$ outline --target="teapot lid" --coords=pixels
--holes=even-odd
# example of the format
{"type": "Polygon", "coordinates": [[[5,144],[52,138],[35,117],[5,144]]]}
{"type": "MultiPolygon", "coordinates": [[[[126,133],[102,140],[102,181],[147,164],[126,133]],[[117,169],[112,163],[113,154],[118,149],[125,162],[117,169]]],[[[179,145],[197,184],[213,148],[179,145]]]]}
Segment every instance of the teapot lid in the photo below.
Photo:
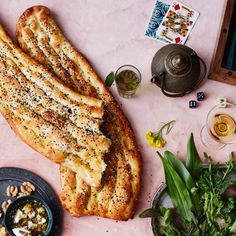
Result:
{"type": "Polygon", "coordinates": [[[192,59],[191,59],[189,54],[182,50],[177,49],[172,51],[168,54],[167,55],[164,61],[164,65],[167,72],[171,75],[175,77],[181,76],[185,76],[186,75],[191,71],[192,67],[192,59]]]}

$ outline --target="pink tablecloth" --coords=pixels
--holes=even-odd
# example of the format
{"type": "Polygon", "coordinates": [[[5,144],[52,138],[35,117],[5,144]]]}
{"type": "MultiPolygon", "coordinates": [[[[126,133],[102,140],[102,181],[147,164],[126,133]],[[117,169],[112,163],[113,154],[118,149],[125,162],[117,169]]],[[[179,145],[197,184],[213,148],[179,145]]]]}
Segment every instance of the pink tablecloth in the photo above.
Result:
{"type": "MultiPolygon", "coordinates": [[[[196,98],[196,91],[182,98],[168,98],[161,94],[160,90],[150,83],[150,64],[154,54],[163,44],[152,40],[143,36],[148,19],[155,1],[137,0],[102,0],[98,1],[72,0],[40,0],[31,1],[25,0],[1,0],[0,15],[0,21],[14,38],[15,25],[18,18],[25,9],[33,5],[40,4],[50,7],[63,30],[74,45],[86,55],[103,79],[110,71],[115,70],[122,64],[134,64],[140,69],[143,78],[142,83],[135,98],[128,100],[118,97],[115,87],[110,88],[121,104],[135,131],[136,136],[143,158],[143,181],[139,204],[137,206],[137,212],[150,206],[154,194],[164,178],[162,166],[160,160],[155,153],[156,149],[149,147],[145,139],[146,130],[156,130],[160,122],[175,119],[176,124],[167,139],[167,144],[165,148],[171,150],[181,158],[185,160],[186,144],[190,131],[194,132],[196,142],[200,152],[206,151],[217,161],[224,162],[230,151],[236,149],[236,145],[230,145],[219,151],[205,148],[201,143],[199,138],[200,130],[205,120],[207,111],[214,105],[217,97],[226,97],[236,102],[235,93],[236,87],[212,81],[206,81],[199,90],[204,91],[207,99],[199,103],[198,109],[188,109],[188,101],[196,98]]],[[[19,140],[10,129],[4,118],[0,115],[0,166],[13,166],[25,168],[36,173],[49,182],[56,192],[60,193],[60,186],[58,166],[40,155],[19,140]]],[[[106,235],[113,236],[144,236],[152,235],[149,219],[140,219],[136,217],[126,222],[118,222],[97,217],[90,217],[74,218],[64,211],[63,236],[102,236],[106,235]]],[[[222,12],[225,4],[225,0],[211,0],[205,1],[183,0],[182,2],[199,11],[200,17],[193,29],[186,44],[194,49],[206,62],[209,67],[217,40],[221,19],[222,12]]]]}

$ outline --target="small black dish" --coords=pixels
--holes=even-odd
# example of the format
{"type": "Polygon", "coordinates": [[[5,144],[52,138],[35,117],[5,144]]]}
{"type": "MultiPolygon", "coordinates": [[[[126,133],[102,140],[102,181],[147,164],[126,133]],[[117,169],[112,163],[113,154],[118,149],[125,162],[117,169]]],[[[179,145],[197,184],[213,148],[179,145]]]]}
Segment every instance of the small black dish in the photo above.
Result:
{"type": "Polygon", "coordinates": [[[53,217],[52,212],[49,206],[48,205],[42,198],[34,196],[30,195],[32,196],[27,196],[21,197],[12,202],[8,207],[5,214],[4,223],[7,230],[11,236],[15,236],[15,235],[12,230],[12,213],[17,209],[21,207],[28,202],[32,201],[36,201],[42,204],[46,211],[47,217],[48,218],[47,227],[43,234],[40,235],[43,236],[47,236],[49,235],[53,225],[53,217]]]}

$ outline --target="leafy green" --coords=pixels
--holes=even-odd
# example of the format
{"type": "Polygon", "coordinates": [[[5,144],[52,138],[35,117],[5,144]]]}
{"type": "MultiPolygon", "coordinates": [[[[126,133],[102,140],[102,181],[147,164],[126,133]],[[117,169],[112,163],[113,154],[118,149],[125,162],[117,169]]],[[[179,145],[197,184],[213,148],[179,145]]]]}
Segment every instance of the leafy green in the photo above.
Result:
{"type": "Polygon", "coordinates": [[[174,154],[169,151],[165,151],[164,154],[164,158],[168,160],[169,162],[173,167],[178,174],[182,179],[189,190],[196,186],[195,185],[192,177],[189,172],[181,161],[177,159],[177,158],[174,154]]]}
{"type": "Polygon", "coordinates": [[[168,193],[170,196],[173,204],[176,208],[178,213],[180,214],[182,218],[189,222],[193,220],[194,216],[192,212],[192,208],[193,206],[191,198],[188,190],[184,182],[178,174],[172,165],[168,160],[166,157],[161,157],[164,169],[168,193]]]}
{"type": "Polygon", "coordinates": [[[235,221],[230,228],[230,233],[236,233],[236,221],[235,221]]]}
{"type": "Polygon", "coordinates": [[[193,206],[192,210],[195,212],[198,212],[199,206],[198,208],[199,198],[196,189],[196,185],[192,177],[189,172],[185,166],[174,154],[169,151],[165,151],[164,154],[164,158],[166,158],[173,167],[180,177],[184,182],[188,190],[192,200],[193,206]]]}
{"type": "Polygon", "coordinates": [[[113,83],[115,79],[115,75],[113,71],[109,73],[105,79],[105,83],[108,87],[112,87],[111,86],[113,83]]]}
{"type": "Polygon", "coordinates": [[[207,167],[203,167],[201,159],[197,151],[194,141],[193,134],[191,134],[187,145],[187,159],[185,164],[180,161],[174,154],[169,151],[165,151],[163,156],[158,152],[164,168],[167,190],[173,204],[174,208],[167,208],[161,205],[157,206],[154,212],[150,209],[145,213],[146,217],[155,217],[155,221],[157,225],[160,235],[169,236],[229,236],[236,232],[236,194],[231,191],[236,189],[236,186],[231,177],[235,167],[235,163],[233,153],[230,154],[228,160],[223,167],[219,164],[213,162],[211,157],[204,153],[205,158],[208,164],[207,167]]]}
{"type": "Polygon", "coordinates": [[[200,175],[201,171],[203,167],[202,164],[202,162],[197,151],[194,140],[193,133],[191,133],[187,146],[187,153],[186,166],[189,171],[190,172],[194,179],[198,179],[200,175]]]}
{"type": "Polygon", "coordinates": [[[231,153],[229,157],[229,161],[226,164],[224,170],[217,164],[213,164],[212,159],[205,152],[205,156],[208,161],[208,167],[202,174],[197,184],[199,188],[202,198],[203,208],[205,215],[206,226],[211,233],[210,235],[217,233],[217,235],[224,235],[223,233],[229,232],[229,227],[232,222],[231,216],[224,217],[226,212],[230,213],[235,207],[234,203],[230,197],[222,196],[225,191],[232,183],[230,176],[230,174],[234,167],[233,154],[231,153]],[[225,224],[220,224],[221,220],[223,220],[225,224]]]}
{"type": "Polygon", "coordinates": [[[177,229],[173,223],[173,219],[175,218],[175,213],[173,209],[171,209],[160,206],[159,209],[161,214],[160,219],[161,231],[159,232],[163,235],[168,236],[181,236],[181,234],[179,230],[177,229]]]}

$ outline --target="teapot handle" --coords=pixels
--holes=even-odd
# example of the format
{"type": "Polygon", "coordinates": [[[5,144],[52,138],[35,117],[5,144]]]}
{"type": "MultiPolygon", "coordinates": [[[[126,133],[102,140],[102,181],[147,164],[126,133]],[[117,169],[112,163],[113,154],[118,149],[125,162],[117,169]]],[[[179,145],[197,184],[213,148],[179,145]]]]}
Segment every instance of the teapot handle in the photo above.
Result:
{"type": "Polygon", "coordinates": [[[158,85],[158,81],[157,83],[158,79],[161,83],[161,90],[164,95],[171,97],[180,97],[185,95],[187,93],[170,93],[166,90],[165,79],[165,72],[161,72],[160,74],[156,75],[154,74],[151,79],[151,82],[157,85],[158,85]]]}
{"type": "Polygon", "coordinates": [[[207,67],[205,63],[201,57],[200,57],[193,51],[191,54],[191,56],[193,56],[197,57],[202,65],[203,69],[203,73],[202,74],[200,78],[199,76],[199,79],[195,86],[191,89],[192,90],[186,93],[189,93],[190,92],[199,86],[204,79],[206,75],[207,71],[207,67]]]}
{"type": "Polygon", "coordinates": [[[203,67],[203,72],[195,86],[190,90],[186,92],[182,93],[170,93],[166,90],[165,79],[165,73],[164,71],[159,74],[158,75],[154,74],[151,79],[151,82],[157,85],[158,87],[158,83],[157,81],[159,80],[161,85],[161,89],[163,94],[170,97],[180,97],[193,91],[194,89],[198,87],[205,77],[207,72],[207,68],[205,62],[194,52],[192,52],[191,56],[194,56],[198,58],[201,63],[203,67]]]}

